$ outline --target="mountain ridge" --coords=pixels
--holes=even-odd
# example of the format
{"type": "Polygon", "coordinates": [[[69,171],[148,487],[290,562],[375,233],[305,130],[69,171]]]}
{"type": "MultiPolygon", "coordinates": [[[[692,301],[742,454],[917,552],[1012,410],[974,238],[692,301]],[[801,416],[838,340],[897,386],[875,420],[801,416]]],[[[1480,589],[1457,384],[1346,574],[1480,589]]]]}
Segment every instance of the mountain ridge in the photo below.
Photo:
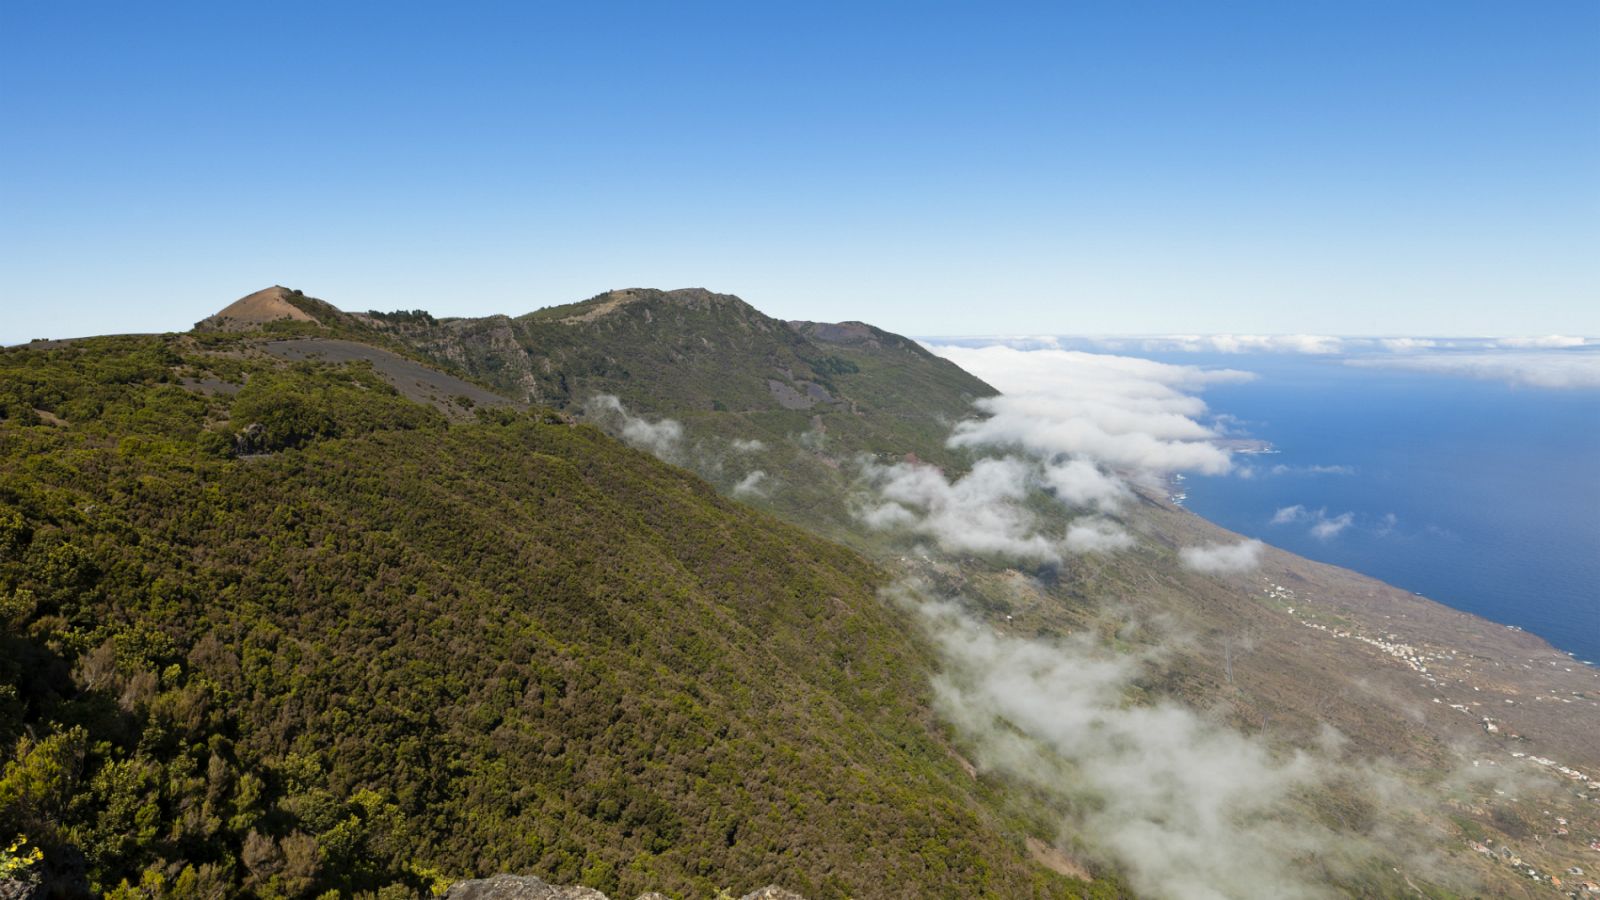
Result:
{"type": "MultiPolygon", "coordinates": [[[[860,504],[871,490],[861,479],[873,466],[906,461],[910,472],[955,483],[975,470],[980,459],[948,443],[951,425],[979,413],[972,403],[994,392],[942,380],[942,364],[918,344],[864,324],[784,322],[828,361],[818,379],[852,402],[761,414],[740,408],[704,409],[705,389],[677,368],[653,370],[646,390],[621,377],[600,383],[628,412],[595,420],[626,439],[629,429],[682,426],[682,444],[759,441],[765,447],[736,464],[702,451],[671,456],[731,494],[864,553],[881,564],[963,600],[1004,632],[1046,636],[1095,632],[1112,645],[1131,643],[1163,657],[1147,677],[1157,693],[1221,711],[1229,724],[1281,748],[1316,745],[1330,725],[1343,737],[1359,771],[1400,761],[1425,795],[1437,773],[1480,763],[1537,772],[1526,760],[1535,756],[1581,780],[1600,766],[1581,724],[1593,715],[1565,716],[1571,702],[1584,709],[1600,699],[1594,678],[1546,644],[1364,577],[1271,550],[1252,577],[1188,572],[1178,552],[1186,546],[1220,546],[1243,540],[1170,503],[1163,486],[1134,484],[1136,503],[1118,512],[1090,515],[1038,499],[1025,506],[1040,524],[1067,532],[1081,522],[1108,522],[1134,536],[1133,548],[1039,570],[979,554],[933,557],[915,540],[862,524],[860,504]],[[1561,705],[1527,702],[1526,697],[1562,697],[1561,705]],[[870,420],[870,426],[850,433],[851,418],[870,420]],[[909,407],[925,414],[912,422],[899,417],[909,407]],[[787,414],[782,430],[761,427],[787,414]]],[[[1461,832],[1452,847],[1460,868],[1510,896],[1524,892],[1516,879],[1482,861],[1481,839],[1492,834],[1518,859],[1536,859],[1545,884],[1581,859],[1582,845],[1563,842],[1535,850],[1527,840],[1541,828],[1576,834],[1567,818],[1600,835],[1600,821],[1584,796],[1544,799],[1562,815],[1498,807],[1490,793],[1460,811],[1453,796],[1438,809],[1409,813],[1461,832]]],[[[622,359],[629,344],[620,328],[597,325],[585,332],[589,352],[622,359]]],[[[763,359],[735,353],[717,357],[725,378],[760,375],[763,359]]],[[[713,346],[739,334],[739,324],[706,319],[694,337],[713,346]]],[[[1334,790],[1323,803],[1335,809],[1369,802],[1358,794],[1334,790]]],[[[1382,894],[1400,888],[1363,877],[1355,892],[1382,894]]],[[[523,334],[523,352],[540,353],[538,333],[523,334]]],[[[1381,822],[1389,813],[1368,806],[1363,814],[1381,822]]],[[[649,305],[635,302],[626,309],[639,319],[649,305]]]]}
{"type": "MultiPolygon", "coordinates": [[[[559,434],[599,435],[594,427],[700,476],[689,510],[718,493],[719,553],[741,554],[771,527],[731,524],[736,508],[756,507],[875,561],[874,587],[915,583],[1029,653],[1089,636],[1148,667],[1111,709],[1181,701],[1275,755],[1323,745],[1329,727],[1341,736],[1343,772],[1396,765],[1412,791],[1426,791],[1466,759],[1528,771],[1578,771],[1599,764],[1584,738],[1585,706],[1600,694],[1548,646],[1371,580],[1268,549],[1253,573],[1213,576],[1184,569],[1180,549],[1239,539],[1171,503],[1159,484],[1133,485],[1135,503],[1091,515],[1044,494],[1021,500],[1041,527],[1065,530],[1086,520],[1114,523],[1134,544],[1111,553],[1033,566],[984,552],[934,552],[925,536],[863,524],[873,471],[913,473],[925,483],[960,480],[984,461],[945,438],[993,389],[911,341],[862,323],[779,322],[728,295],[630,290],[622,303],[610,291],[547,316],[436,320],[424,311],[352,314],[294,292],[285,298],[317,321],[274,319],[251,329],[12,348],[10,379],[26,389],[0,404],[6,428],[32,446],[118,446],[135,461],[201,451],[228,458],[239,425],[261,426],[237,472],[277,473],[297,459],[337,463],[331,481],[294,467],[293,496],[328,497],[392,475],[356,474],[361,456],[392,464],[419,509],[456,509],[461,499],[417,493],[412,481],[460,484],[487,498],[518,484],[516,450],[496,428],[524,436],[536,456],[565,445],[559,434]],[[390,357],[509,393],[506,404],[455,402],[437,375],[406,395],[390,357]],[[480,473],[463,474],[429,440],[466,460],[485,453],[480,473]],[[534,386],[562,403],[560,410],[539,407],[525,377],[535,372],[534,386]],[[139,418],[170,405],[170,423],[153,430],[139,418]],[[340,340],[389,353],[332,354],[340,340]]],[[[1310,819],[1447,836],[1433,847],[1459,876],[1412,864],[1325,871],[1327,882],[1362,896],[1403,896],[1420,880],[1432,896],[1454,896],[1473,880],[1503,896],[1537,896],[1525,871],[1489,859],[1477,846],[1501,848],[1545,881],[1580,859],[1575,840],[1600,828],[1588,797],[1539,794],[1543,809],[1505,803],[1484,787],[1456,787],[1425,805],[1390,811],[1354,784],[1327,784],[1295,810],[1310,819]]],[[[994,877],[1026,893],[1111,895],[1124,889],[1112,873],[1139,872],[1138,857],[1109,857],[1073,811],[1083,801],[1020,785],[986,746],[938,724],[925,707],[912,715],[933,731],[912,757],[943,772],[924,784],[978,819],[960,859],[992,861],[994,877]],[[1025,859],[1057,871],[1087,871],[1096,881],[1038,881],[1025,859]]],[[[710,884],[695,866],[621,874],[617,852],[635,840],[591,821],[608,799],[585,800],[564,831],[541,833],[543,851],[563,833],[590,836],[531,861],[486,833],[495,854],[458,874],[511,869],[604,887],[710,884]]],[[[34,537],[64,528],[17,505],[16,485],[43,478],[59,491],[82,486],[13,461],[0,474],[0,501],[18,509],[26,562],[52,572],[34,537]]],[[[610,485],[584,502],[595,503],[631,483],[609,459],[617,446],[588,438],[554,456],[610,485]]],[[[105,668],[91,634],[74,638],[82,673],[111,671],[120,690],[160,668],[159,653],[105,668]]],[[[923,628],[875,598],[877,628],[860,637],[882,653],[891,630],[914,646],[923,628]]],[[[474,536],[534,534],[537,524],[498,500],[474,536]]],[[[924,697],[934,660],[901,665],[888,697],[924,697]]],[[[719,871],[768,880],[755,857],[728,856],[711,833],[694,839],[712,849],[719,871]]],[[[356,522],[394,499],[352,493],[331,520],[356,522]]],[[[301,524],[265,508],[255,514],[276,542],[299,539],[301,524]]],[[[897,872],[895,877],[936,895],[966,875],[897,872]]],[[[62,630],[55,607],[20,605],[27,629],[62,630]]],[[[324,832],[301,829],[270,833],[279,858],[324,832]]],[[[619,540],[635,540],[658,512],[608,526],[619,540]]],[[[817,879],[793,883],[810,896],[834,896],[846,886],[817,879]]],[[[753,634],[805,634],[801,622],[756,625],[753,634]]],[[[283,558],[273,569],[327,578],[326,570],[283,558]]],[[[649,808],[624,778],[611,802],[649,808]]],[[[8,763],[6,778],[20,777],[41,746],[8,763]]],[[[161,462],[156,482],[182,484],[187,476],[161,462]]],[[[609,555],[639,565],[654,557],[638,549],[609,555]]],[[[677,523],[650,533],[700,534],[677,523]]],[[[631,673],[632,659],[618,658],[606,669],[631,673]]],[[[731,657],[748,660],[752,647],[729,647],[731,657]]],[[[741,588],[724,587],[719,603],[737,598],[741,588]]],[[[132,607],[147,627],[153,607],[132,607]]],[[[12,569],[12,585],[33,585],[12,569]]]]}

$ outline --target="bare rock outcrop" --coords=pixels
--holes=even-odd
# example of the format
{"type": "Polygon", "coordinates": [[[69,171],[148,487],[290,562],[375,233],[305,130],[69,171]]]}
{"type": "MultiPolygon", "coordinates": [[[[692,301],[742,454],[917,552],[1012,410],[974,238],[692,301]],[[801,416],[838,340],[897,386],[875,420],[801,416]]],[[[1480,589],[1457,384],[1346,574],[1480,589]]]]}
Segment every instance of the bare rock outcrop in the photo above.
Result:
{"type": "MultiPolygon", "coordinates": [[[[464,881],[452,885],[445,896],[447,900],[609,900],[606,895],[598,891],[580,886],[568,887],[550,885],[538,877],[501,874],[489,878],[464,881]]],[[[743,896],[739,900],[805,900],[802,896],[774,885],[770,885],[743,896]]],[[[636,900],[668,900],[666,896],[654,891],[639,896],[636,900]]]]}
{"type": "Polygon", "coordinates": [[[196,329],[229,331],[246,330],[271,322],[283,320],[290,321],[317,322],[315,318],[290,301],[299,293],[280,286],[273,286],[248,295],[234,302],[215,314],[196,324],[196,329]]]}
{"type": "Polygon", "coordinates": [[[477,879],[460,882],[451,886],[446,895],[447,900],[610,900],[603,893],[589,888],[552,886],[538,877],[501,874],[485,879],[477,879]]]}
{"type": "Polygon", "coordinates": [[[37,880],[16,878],[0,879],[0,900],[42,900],[48,893],[45,887],[37,880]]]}

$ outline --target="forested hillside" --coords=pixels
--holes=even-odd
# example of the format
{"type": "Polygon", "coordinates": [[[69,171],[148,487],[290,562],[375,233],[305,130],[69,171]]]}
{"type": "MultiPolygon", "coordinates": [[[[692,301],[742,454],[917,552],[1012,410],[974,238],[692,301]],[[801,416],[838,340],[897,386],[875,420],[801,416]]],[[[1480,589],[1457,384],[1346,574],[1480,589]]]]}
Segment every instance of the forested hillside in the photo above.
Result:
{"type": "Polygon", "coordinates": [[[0,351],[0,835],[25,834],[57,893],[122,892],[144,896],[412,895],[464,876],[516,870],[629,896],[650,888],[686,897],[777,882],[814,898],[1115,895],[1115,885],[1068,880],[1028,860],[1025,839],[1052,826],[999,815],[944,742],[928,708],[931,655],[895,608],[874,596],[882,576],[858,556],[719,496],[709,485],[554,412],[407,400],[371,362],[286,361],[255,349],[261,336],[304,334],[305,322],[258,331],[93,339],[0,351]]]}
{"type": "Polygon", "coordinates": [[[345,314],[319,301],[297,296],[296,302],[320,318],[498,387],[506,395],[603,420],[596,398],[615,397],[633,414],[673,417],[697,437],[721,442],[673,459],[729,491],[748,470],[782,476],[783,490],[745,498],[831,539],[855,542],[859,531],[842,502],[854,477],[838,464],[861,453],[892,461],[907,456],[959,468],[970,460],[944,447],[950,424],[971,414],[973,400],[995,393],[989,385],[910,340],[861,323],[788,322],[768,316],[737,297],[700,289],[607,291],[583,302],[545,308],[525,315],[441,320],[417,312],[345,314]],[[741,447],[738,473],[721,467],[730,441],[741,447]]]}
{"type": "MultiPolygon", "coordinates": [[[[1600,827],[1593,789],[1570,791],[1540,768],[1583,782],[1592,773],[1594,681],[1549,647],[1390,586],[1241,540],[1174,503],[1165,470],[1117,453],[1176,422],[1140,420],[1151,399],[1171,392],[1117,359],[1036,396],[994,399],[991,387],[909,340],[860,323],[779,322],[733,297],[700,290],[623,290],[516,318],[437,320],[415,313],[348,317],[348,325],[523,398],[542,398],[707,479],[725,493],[862,552],[906,581],[918,597],[952,604],[980,625],[947,641],[939,683],[947,702],[961,666],[991,632],[1011,642],[974,665],[971,707],[940,712],[1005,809],[1034,808],[1042,789],[1058,819],[1055,845],[1069,860],[1098,859],[1153,896],[1293,896],[1535,896],[1583,862],[1600,827]],[[1234,751],[1209,756],[1240,779],[1220,795],[1204,782],[1207,754],[1192,736],[1214,726],[1219,740],[1253,746],[1263,760],[1306,760],[1312,787],[1270,801],[1273,765],[1233,766],[1234,751]],[[1135,673],[1091,704],[1095,727],[1062,727],[1093,689],[1034,682],[1045,667],[1013,672],[1007,663],[1037,652],[1068,673],[1092,672],[1109,659],[1135,673]],[[1018,749],[1019,732],[1071,745],[1065,759],[1046,764],[1018,749]],[[1179,741],[1139,720],[1156,709],[1194,730],[1179,741]],[[1220,568],[1194,562],[1221,547],[1249,557],[1220,568]],[[1127,717],[1124,739],[1077,739],[1127,717]],[[1117,773],[1087,780],[1071,773],[1104,763],[1117,773]],[[988,446],[959,438],[985,430],[997,436],[988,446]],[[1588,702],[1590,719],[1559,712],[1588,702]],[[1140,795],[1150,803],[1134,811],[1120,804],[1140,795]],[[1278,827],[1261,829],[1270,806],[1278,827]]],[[[1054,365],[1084,367],[1088,360],[1069,356],[1054,365]]]]}

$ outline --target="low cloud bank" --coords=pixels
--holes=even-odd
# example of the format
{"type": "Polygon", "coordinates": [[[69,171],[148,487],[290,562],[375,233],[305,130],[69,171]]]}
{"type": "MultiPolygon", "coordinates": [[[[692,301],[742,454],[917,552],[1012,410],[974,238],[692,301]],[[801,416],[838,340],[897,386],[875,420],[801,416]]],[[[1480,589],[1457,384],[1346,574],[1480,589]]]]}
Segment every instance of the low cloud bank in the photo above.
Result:
{"type": "Polygon", "coordinates": [[[1586,339],[1582,337],[1558,335],[1510,337],[1497,340],[1496,344],[1502,347],[1518,349],[1547,349],[1581,347],[1587,343],[1586,339]]]}
{"type": "Polygon", "coordinates": [[[1264,545],[1258,540],[1248,539],[1235,544],[1214,543],[1184,548],[1180,552],[1180,561],[1187,569],[1209,574],[1219,574],[1243,572],[1257,568],[1264,545]]]}
{"type": "Polygon", "coordinates": [[[1134,497],[1127,478],[1158,477],[1178,471],[1221,473],[1232,469],[1231,452],[1217,443],[1218,427],[1201,423],[1207,405],[1194,394],[1209,385],[1249,380],[1250,373],[1172,365],[1126,357],[1051,349],[1022,351],[1003,346],[978,347],[934,346],[933,350],[1004,392],[975,404],[986,415],[955,424],[947,445],[983,455],[968,473],[952,480],[939,469],[926,464],[862,462],[863,483],[870,493],[857,510],[857,517],[870,528],[907,530],[931,538],[946,552],[996,554],[1031,563],[1055,563],[1070,555],[1118,552],[1137,542],[1113,517],[1134,497]],[[1060,533],[1045,534],[1026,501],[1041,491],[1080,515],[1060,533]]]}
{"type": "MultiPolygon", "coordinates": [[[[1344,357],[1344,364],[1359,367],[1392,368],[1501,381],[1524,386],[1547,388],[1580,388],[1600,386],[1600,339],[1560,334],[1501,338],[1355,337],[1302,334],[1289,335],[1200,334],[1144,336],[1038,336],[937,339],[930,349],[955,359],[954,352],[979,351],[999,347],[1018,352],[1078,353],[1103,359],[1117,359],[1106,354],[1122,352],[1148,353],[1295,354],[1344,357]]],[[[965,368],[968,362],[956,359],[965,368]]]]}
{"type": "MultiPolygon", "coordinates": [[[[1433,799],[1405,786],[1385,764],[1342,756],[1344,739],[1331,729],[1314,746],[1284,751],[1154,691],[1149,671],[1161,650],[1140,657],[1099,645],[1089,632],[1060,641],[1002,634],[914,580],[890,588],[890,596],[915,611],[940,654],[942,669],[933,682],[936,711],[958,733],[964,751],[979,769],[1022,782],[1062,815],[1061,835],[1081,842],[1070,849],[1116,867],[1138,894],[1162,898],[1328,898],[1365,885],[1372,872],[1399,863],[1431,880],[1450,881],[1453,871],[1436,867],[1418,822],[1438,823],[1433,799]],[[1330,826],[1327,809],[1357,809],[1356,825],[1330,826]]],[[[1060,349],[1034,338],[1044,349],[938,346],[930,348],[1005,392],[977,404],[989,416],[955,425],[947,444],[981,456],[968,473],[953,479],[931,464],[860,462],[866,494],[856,514],[871,527],[907,529],[948,552],[995,553],[1032,561],[1062,561],[1076,553],[1112,553],[1134,546],[1135,538],[1114,518],[1134,498],[1128,480],[1183,471],[1227,473],[1233,462],[1221,440],[1226,418],[1209,419],[1197,393],[1214,384],[1242,381],[1251,375],[1060,349]],[[1058,534],[1045,534],[1042,491],[1078,513],[1058,534]]],[[[1179,562],[1191,571],[1216,575],[1258,569],[1265,547],[1257,540],[1182,547],[1179,562]]],[[[1278,510],[1274,523],[1299,525],[1329,541],[1354,524],[1355,516],[1297,505],[1278,510]]],[[[1262,469],[1262,474],[1339,475],[1352,471],[1339,465],[1262,469]]]]}
{"type": "Polygon", "coordinates": [[[1325,355],[1340,352],[1344,346],[1344,340],[1335,336],[1307,334],[1275,335],[1231,334],[1177,335],[1148,339],[1142,342],[1142,349],[1196,352],[1212,352],[1232,354],[1254,352],[1290,353],[1325,355]]]}
{"type": "Polygon", "coordinates": [[[1299,353],[1323,355],[1341,352],[1349,344],[1376,344],[1371,340],[1309,334],[1271,335],[1222,333],[1131,336],[1083,336],[1061,335],[1005,336],[931,339],[933,343],[971,347],[1004,346],[1025,351],[1048,349],[1106,352],[1182,352],[1231,354],[1256,353],[1299,353]]]}
{"type": "Polygon", "coordinates": [[[1394,338],[1383,338],[1377,339],[1378,346],[1391,352],[1407,352],[1419,350],[1431,349],[1440,346],[1440,342],[1432,339],[1407,337],[1398,337],[1394,338]]]}
{"type": "Polygon", "coordinates": [[[1110,467],[1165,473],[1188,470],[1217,475],[1232,468],[1229,453],[1211,442],[1219,434],[1197,420],[1206,413],[1205,403],[1193,394],[1208,385],[1251,380],[1251,373],[1172,365],[1134,358],[1063,350],[1022,351],[1003,346],[982,347],[935,346],[930,349],[998,388],[1002,394],[976,404],[989,417],[959,423],[949,439],[950,446],[980,449],[1015,449],[1048,461],[1064,456],[1088,459],[1110,467]]]}
{"type": "MultiPolygon", "coordinates": [[[[1392,358],[1362,358],[1346,360],[1345,365],[1367,368],[1392,368],[1501,381],[1529,387],[1572,389],[1600,387],[1600,352],[1589,350],[1551,350],[1544,352],[1438,353],[1392,358]]],[[[1512,346],[1545,346],[1541,345],[1507,345],[1512,346]]]]}

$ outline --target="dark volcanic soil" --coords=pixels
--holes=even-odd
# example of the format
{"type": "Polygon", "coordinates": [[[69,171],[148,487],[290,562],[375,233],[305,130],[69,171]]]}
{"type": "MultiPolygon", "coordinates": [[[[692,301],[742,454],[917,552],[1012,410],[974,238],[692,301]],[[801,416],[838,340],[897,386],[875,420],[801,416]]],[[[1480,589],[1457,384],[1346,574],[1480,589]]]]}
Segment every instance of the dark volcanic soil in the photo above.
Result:
{"type": "Polygon", "coordinates": [[[460,378],[441,372],[377,347],[344,340],[303,338],[266,342],[258,348],[278,358],[290,360],[313,360],[338,363],[366,360],[408,399],[432,405],[449,415],[464,415],[473,406],[510,406],[522,409],[525,405],[460,378]],[[459,398],[465,398],[470,404],[462,404],[459,398]]]}

